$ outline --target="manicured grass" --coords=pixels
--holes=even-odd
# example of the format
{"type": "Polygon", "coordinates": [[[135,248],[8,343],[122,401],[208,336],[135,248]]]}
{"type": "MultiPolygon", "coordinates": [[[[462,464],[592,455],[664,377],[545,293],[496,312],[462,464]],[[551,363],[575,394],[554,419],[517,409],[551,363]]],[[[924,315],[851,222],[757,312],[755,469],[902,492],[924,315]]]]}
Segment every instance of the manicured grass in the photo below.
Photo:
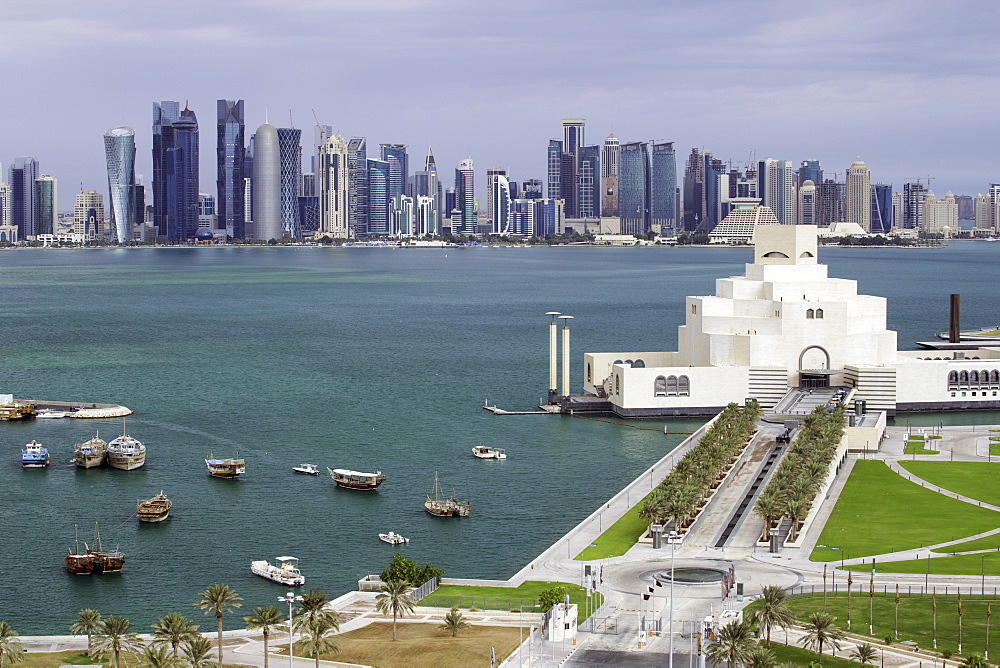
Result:
{"type": "Polygon", "coordinates": [[[59,652],[31,652],[23,654],[23,661],[14,665],[25,668],[46,668],[51,667],[55,668],[62,665],[101,665],[105,662],[100,659],[91,658],[87,656],[86,651],[74,650],[59,652]]]}
{"type": "MultiPolygon", "coordinates": [[[[447,608],[456,606],[462,609],[477,608],[483,610],[503,610],[507,611],[520,609],[529,612],[543,612],[537,606],[538,598],[543,591],[562,586],[570,595],[570,602],[578,605],[578,621],[582,622],[586,618],[587,604],[586,589],[577,585],[560,582],[526,581],[516,588],[479,586],[442,585],[434,592],[419,602],[419,606],[427,606],[447,608]]],[[[591,596],[590,609],[596,609],[604,599],[599,593],[591,596]]]]}
{"type": "Polygon", "coordinates": [[[584,561],[600,559],[624,555],[648,529],[649,524],[639,517],[639,511],[644,501],[640,501],[631,508],[617,521],[605,530],[592,544],[581,551],[574,559],[584,561]]]}
{"type": "Polygon", "coordinates": [[[321,659],[388,668],[396,667],[441,668],[490,665],[490,647],[495,647],[498,663],[516,649],[523,635],[527,636],[528,630],[510,627],[471,626],[452,637],[450,632],[438,628],[439,624],[397,622],[397,641],[392,642],[392,622],[375,622],[364,627],[335,636],[341,651],[323,655],[321,659]]]}
{"type": "MultiPolygon", "coordinates": [[[[922,649],[932,648],[933,635],[933,614],[931,597],[908,597],[903,591],[899,606],[899,641],[912,640],[922,649]]],[[[992,606],[995,611],[1000,601],[989,597],[985,599],[962,597],[963,654],[984,652],[987,601],[992,600],[992,606]]],[[[947,597],[939,595],[937,599],[937,648],[957,652],[958,623],[957,600],[954,595],[947,597]]],[[[874,598],[873,638],[883,638],[894,633],[894,594],[891,588],[887,596],[877,592],[874,598]]],[[[851,599],[852,632],[867,634],[869,619],[869,598],[867,593],[860,595],[855,591],[851,599]]],[[[824,609],[822,596],[791,599],[788,606],[800,620],[807,618],[809,614],[824,609]]],[[[828,596],[826,605],[828,613],[837,617],[836,626],[847,630],[847,598],[842,594],[828,596]]],[[[991,628],[989,649],[991,656],[1000,651],[1000,635],[995,628],[991,628]]]]}
{"type": "Polygon", "coordinates": [[[939,455],[941,451],[925,448],[923,439],[916,441],[907,441],[907,442],[904,448],[904,454],[909,455],[939,455]]]}
{"type": "Polygon", "coordinates": [[[978,550],[1000,550],[1000,533],[965,542],[945,547],[932,549],[936,553],[947,553],[966,552],[978,550]]]}
{"type": "MultiPolygon", "coordinates": [[[[820,661],[818,653],[794,646],[780,644],[775,641],[775,635],[780,636],[780,631],[772,632],[772,643],[769,649],[774,653],[777,664],[792,663],[801,666],[807,666],[820,661]]],[[[837,653],[841,656],[831,656],[829,643],[824,644],[823,666],[838,668],[861,665],[841,657],[852,650],[856,645],[851,642],[841,642],[841,650],[837,653]]]]}
{"type": "MultiPolygon", "coordinates": [[[[909,481],[894,473],[881,461],[858,460],[809,558],[814,561],[838,561],[844,553],[852,558],[879,554],[933,544],[994,529],[1000,524],[1000,513],[980,508],[934,492],[909,481]]],[[[938,463],[918,463],[933,466],[942,466],[938,463]]]]}
{"type": "Polygon", "coordinates": [[[977,500],[1000,506],[1000,487],[997,483],[997,478],[1000,474],[1000,464],[981,462],[932,462],[900,461],[900,465],[918,477],[948,490],[977,500]]]}
{"type": "Polygon", "coordinates": [[[990,445],[990,456],[1000,456],[1000,442],[992,442],[988,445],[990,445]]]}
{"type": "MultiPolygon", "coordinates": [[[[981,575],[983,566],[985,563],[985,574],[989,576],[1000,575],[1000,552],[990,552],[978,554],[933,558],[929,560],[930,574],[935,575],[981,575]]],[[[876,571],[882,573],[898,573],[925,574],[928,570],[928,559],[924,559],[879,563],[876,559],[876,571]]],[[[845,567],[845,570],[858,571],[868,573],[871,568],[870,562],[868,565],[845,567]]]]}

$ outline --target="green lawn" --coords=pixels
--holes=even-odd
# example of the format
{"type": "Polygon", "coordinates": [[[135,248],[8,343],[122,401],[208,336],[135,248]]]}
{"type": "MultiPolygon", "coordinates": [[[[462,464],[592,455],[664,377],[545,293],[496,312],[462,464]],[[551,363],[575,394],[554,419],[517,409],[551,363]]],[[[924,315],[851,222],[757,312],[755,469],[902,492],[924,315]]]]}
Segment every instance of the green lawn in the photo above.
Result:
{"type": "MultiPolygon", "coordinates": [[[[1000,575],[1000,551],[986,553],[933,558],[929,560],[930,574],[935,575],[980,575],[985,564],[985,575],[992,576],[1000,575]]],[[[923,574],[928,572],[928,559],[924,559],[881,563],[876,560],[876,571],[882,573],[898,573],[923,574]]],[[[868,565],[845,567],[845,570],[858,571],[868,573],[871,568],[870,562],[868,565]]]]}
{"type": "MultiPolygon", "coordinates": [[[[1000,487],[997,483],[997,478],[1000,474],[1000,464],[981,462],[914,462],[900,461],[900,465],[915,475],[948,490],[984,502],[1000,506],[1000,487]]],[[[1000,521],[996,524],[1000,527],[1000,521]]]]}
{"type": "MultiPolygon", "coordinates": [[[[442,585],[434,592],[420,601],[418,605],[448,608],[455,606],[465,609],[474,607],[483,610],[521,610],[535,612],[542,611],[537,607],[537,600],[542,591],[562,586],[570,595],[570,602],[578,605],[578,619],[581,623],[586,617],[588,607],[585,588],[576,585],[560,582],[526,581],[518,587],[505,587],[442,585]]],[[[603,600],[602,595],[596,594],[591,597],[589,609],[594,611],[603,600]]]]}
{"type": "Polygon", "coordinates": [[[640,501],[631,508],[617,521],[609,527],[590,545],[581,551],[574,559],[584,561],[600,559],[624,555],[648,529],[649,524],[639,517],[639,511],[644,501],[640,501]]]}
{"type": "Polygon", "coordinates": [[[990,445],[990,456],[1000,456],[1000,442],[992,442],[988,445],[990,445]]]}
{"type": "MultiPolygon", "coordinates": [[[[926,489],[894,473],[881,461],[863,460],[856,462],[849,478],[810,556],[812,561],[835,561],[847,554],[850,558],[880,554],[937,543],[994,529],[1000,524],[1000,513],[974,506],[926,489]]],[[[942,466],[938,463],[918,462],[931,466],[942,466]]]]}
{"type": "Polygon", "coordinates": [[[988,550],[986,549],[1000,550],[1000,533],[946,547],[938,548],[931,550],[936,553],[943,553],[966,552],[978,550],[988,550]]]}
{"type": "Polygon", "coordinates": [[[914,441],[907,441],[907,442],[904,448],[904,454],[909,455],[939,455],[941,451],[925,448],[923,440],[918,440],[914,441]]]}
{"type": "MultiPolygon", "coordinates": [[[[59,652],[31,652],[23,654],[23,661],[16,664],[19,668],[55,668],[62,665],[103,665],[103,660],[87,657],[86,651],[74,650],[59,652]]],[[[4,666],[12,665],[5,661],[4,666]]]]}
{"type": "MultiPolygon", "coordinates": [[[[769,648],[775,655],[777,664],[790,663],[806,667],[814,662],[819,662],[820,658],[817,653],[800,647],[785,645],[776,642],[776,635],[772,632],[772,644],[769,648]]],[[[861,664],[840,657],[845,653],[849,653],[856,645],[851,642],[843,642],[837,656],[830,656],[830,648],[828,644],[824,644],[823,667],[845,668],[861,664]]],[[[780,638],[780,631],[777,634],[780,638]]]]}
{"type": "MultiPolygon", "coordinates": [[[[906,597],[905,592],[901,595],[899,607],[899,641],[912,640],[922,649],[932,648],[934,616],[931,597],[906,597]]],[[[972,599],[962,596],[963,654],[984,652],[985,641],[987,601],[992,600],[994,611],[998,608],[999,601],[990,597],[986,599],[972,599]]],[[[937,596],[937,632],[938,648],[957,652],[957,599],[953,596],[937,596]]],[[[887,597],[878,592],[874,598],[874,638],[883,638],[894,633],[894,597],[891,588],[887,597]]],[[[867,635],[869,619],[869,598],[867,594],[859,595],[855,592],[851,598],[853,632],[867,635]]],[[[788,605],[798,619],[805,619],[809,614],[824,609],[822,596],[792,599],[788,605]]],[[[847,598],[842,594],[827,597],[827,612],[837,618],[836,626],[847,629],[847,598]]],[[[1000,632],[992,627],[990,635],[990,656],[1000,655],[1000,632]]]]}

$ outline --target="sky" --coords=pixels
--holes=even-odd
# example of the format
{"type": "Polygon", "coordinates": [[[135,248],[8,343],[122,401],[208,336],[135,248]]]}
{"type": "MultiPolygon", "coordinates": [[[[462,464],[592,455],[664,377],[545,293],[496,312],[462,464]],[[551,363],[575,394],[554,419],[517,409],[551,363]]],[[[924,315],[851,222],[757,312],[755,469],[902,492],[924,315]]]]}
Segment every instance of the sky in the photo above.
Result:
{"type": "Polygon", "coordinates": [[[750,0],[532,0],[172,0],[168,4],[123,0],[6,0],[0,30],[0,51],[4,56],[4,103],[0,108],[0,159],[5,171],[16,155],[36,156],[42,172],[59,179],[60,208],[69,210],[80,187],[107,193],[102,132],[123,124],[136,129],[137,170],[150,186],[152,102],[162,100],[188,101],[201,123],[201,191],[215,193],[216,99],[245,99],[247,136],[267,118],[273,125],[303,127],[304,155],[310,155],[315,115],[345,137],[366,136],[372,158],[380,142],[409,144],[411,172],[422,167],[427,148],[432,146],[445,185],[451,185],[454,164],[469,155],[475,160],[477,194],[484,193],[486,168],[506,167],[514,180],[546,177],[546,140],[561,137],[561,118],[586,118],[586,143],[599,145],[611,131],[623,141],[674,140],[680,173],[690,148],[698,147],[735,164],[766,157],[788,160],[820,159],[826,173],[842,175],[855,159],[865,160],[875,181],[895,184],[930,176],[934,193],[975,194],[1000,181],[998,117],[1000,113],[1000,4],[994,0],[838,1],[821,3],[750,0]]]}

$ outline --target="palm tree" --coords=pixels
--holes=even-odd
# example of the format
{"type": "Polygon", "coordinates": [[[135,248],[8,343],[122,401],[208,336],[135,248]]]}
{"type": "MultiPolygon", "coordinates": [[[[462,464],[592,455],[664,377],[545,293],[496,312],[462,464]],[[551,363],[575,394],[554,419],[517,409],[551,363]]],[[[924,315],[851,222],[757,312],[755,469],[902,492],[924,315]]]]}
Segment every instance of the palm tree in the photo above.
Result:
{"type": "Polygon", "coordinates": [[[754,644],[750,625],[744,622],[734,622],[722,627],[719,631],[715,643],[707,647],[705,654],[713,664],[718,665],[724,662],[731,668],[735,668],[741,664],[747,664],[754,644]]]}
{"type": "Polygon", "coordinates": [[[391,614],[393,618],[393,641],[397,641],[396,632],[396,621],[398,617],[412,613],[416,605],[412,597],[413,588],[406,581],[391,581],[384,584],[381,588],[381,592],[376,598],[376,610],[385,615],[391,614]]]}
{"type": "Polygon", "coordinates": [[[451,611],[444,616],[444,624],[440,625],[438,628],[452,632],[452,637],[456,637],[459,631],[469,628],[469,624],[465,622],[463,615],[456,606],[452,606],[451,611]]]}
{"type": "Polygon", "coordinates": [[[81,609],[78,614],[78,619],[69,627],[72,634],[86,633],[88,638],[87,655],[91,655],[92,634],[96,631],[101,619],[101,615],[97,610],[89,609],[81,609]]]}
{"type": "Polygon", "coordinates": [[[989,668],[989,664],[983,656],[982,654],[976,653],[971,653],[962,664],[968,668],[989,668]]]}
{"type": "Polygon", "coordinates": [[[775,489],[768,488],[758,499],[754,507],[754,511],[764,519],[764,528],[760,540],[765,541],[769,540],[769,530],[773,521],[781,516],[783,508],[783,503],[779,492],[775,489]]]}
{"type": "Polygon", "coordinates": [[[198,635],[199,625],[188,619],[178,612],[172,612],[159,619],[151,625],[153,629],[154,645],[171,645],[172,654],[175,659],[179,657],[179,649],[181,643],[198,635]]]}
{"type": "Polygon", "coordinates": [[[23,661],[23,650],[18,637],[18,633],[11,628],[8,622],[4,621],[0,621],[0,668],[4,668],[5,663],[15,663],[23,661]]]}
{"type": "Polygon", "coordinates": [[[205,614],[213,613],[217,620],[218,644],[218,664],[222,664],[223,641],[222,636],[222,619],[225,613],[231,612],[236,608],[241,607],[241,597],[226,584],[212,584],[204,591],[197,594],[203,599],[193,603],[194,606],[203,610],[205,614]]]}
{"type": "Polygon", "coordinates": [[[199,635],[186,642],[183,651],[186,659],[193,668],[205,668],[214,664],[208,657],[211,655],[213,649],[210,641],[204,637],[199,635]]]}
{"type": "Polygon", "coordinates": [[[98,635],[94,641],[94,653],[106,655],[110,654],[113,658],[113,665],[117,668],[121,668],[121,654],[142,652],[143,646],[138,634],[130,632],[131,624],[127,619],[121,616],[110,616],[98,625],[98,635]]]}
{"type": "Polygon", "coordinates": [[[875,660],[877,657],[877,653],[874,647],[868,643],[864,643],[855,647],[850,656],[851,659],[859,663],[863,666],[874,665],[875,660]]]}
{"type": "Polygon", "coordinates": [[[319,668],[320,655],[339,651],[339,646],[331,636],[339,630],[339,616],[332,614],[321,614],[313,619],[309,619],[305,613],[298,617],[296,626],[302,635],[315,660],[316,668],[319,668]]]}
{"type": "Polygon", "coordinates": [[[184,662],[176,656],[169,653],[166,644],[162,642],[159,644],[155,644],[145,647],[139,661],[139,666],[143,668],[179,668],[184,665],[184,662]]]}
{"type": "Polygon", "coordinates": [[[822,661],[823,647],[828,644],[835,649],[841,649],[838,641],[844,639],[844,632],[834,625],[836,618],[826,613],[816,612],[810,615],[805,626],[806,634],[799,642],[806,648],[816,647],[822,661]]]}
{"type": "Polygon", "coordinates": [[[775,668],[776,664],[776,659],[774,653],[770,650],[764,647],[758,646],[753,647],[748,654],[746,658],[746,664],[747,668],[775,668]]]}
{"type": "Polygon", "coordinates": [[[271,629],[277,626],[282,620],[281,612],[274,605],[269,605],[266,607],[257,607],[252,615],[244,616],[247,630],[262,630],[264,646],[264,668],[268,668],[268,646],[271,629]]]}
{"type": "Polygon", "coordinates": [[[750,623],[756,625],[765,635],[766,645],[770,645],[771,632],[773,628],[786,628],[794,623],[794,615],[786,606],[787,592],[778,585],[767,585],[762,588],[761,595],[749,611],[747,616],[750,623]]]}

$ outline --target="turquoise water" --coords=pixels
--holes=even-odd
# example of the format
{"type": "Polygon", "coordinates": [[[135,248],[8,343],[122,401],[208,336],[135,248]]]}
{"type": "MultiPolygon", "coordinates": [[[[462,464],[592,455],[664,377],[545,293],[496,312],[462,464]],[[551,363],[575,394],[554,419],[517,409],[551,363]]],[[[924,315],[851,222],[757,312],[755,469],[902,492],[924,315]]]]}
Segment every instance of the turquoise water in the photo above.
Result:
{"type": "MultiPolygon", "coordinates": [[[[288,553],[299,558],[308,585],[339,596],[365,574],[382,570],[394,551],[375,536],[390,529],[412,538],[404,553],[457,577],[507,578],[684,438],[567,417],[495,416],[480,409],[485,400],[510,410],[531,409],[546,392],[548,310],[573,314],[574,382],[578,388],[583,350],[673,350],[685,294],[712,294],[716,277],[742,273],[750,249],[469,248],[465,249],[205,248],[0,252],[0,282],[4,287],[4,327],[0,342],[0,391],[28,398],[122,403],[136,411],[128,430],[148,446],[147,465],[138,471],[79,470],[70,463],[71,446],[100,430],[106,441],[121,428],[115,421],[55,420],[0,424],[0,616],[24,634],[64,632],[82,606],[127,616],[140,628],[173,609],[212,624],[190,605],[208,584],[226,582],[244,596],[244,609],[274,602],[286,589],[249,574],[249,561],[288,553]],[[76,524],[87,540],[97,520],[105,543],[120,545],[128,560],[121,576],[72,577],[61,563],[76,524]],[[384,472],[388,480],[376,494],[337,490],[328,476],[300,476],[289,470],[302,462],[384,472]],[[450,521],[429,517],[421,507],[438,471],[444,488],[472,501],[473,517],[450,521]],[[162,490],[175,502],[170,521],[142,526],[133,517],[135,501],[162,490]],[[202,462],[208,455],[245,457],[248,473],[239,481],[210,480],[202,462]],[[23,471],[18,465],[19,448],[33,437],[50,448],[55,464],[46,471],[23,471]],[[506,462],[479,461],[469,452],[478,442],[508,450],[506,462]]],[[[904,338],[926,336],[946,328],[948,292],[962,292],[966,326],[994,324],[996,302],[988,277],[995,275],[999,257],[989,244],[962,244],[939,250],[852,249],[820,251],[834,276],[859,279],[861,291],[890,297],[889,323],[904,338]]],[[[651,429],[692,432],[700,420],[635,422],[651,429]]]]}

